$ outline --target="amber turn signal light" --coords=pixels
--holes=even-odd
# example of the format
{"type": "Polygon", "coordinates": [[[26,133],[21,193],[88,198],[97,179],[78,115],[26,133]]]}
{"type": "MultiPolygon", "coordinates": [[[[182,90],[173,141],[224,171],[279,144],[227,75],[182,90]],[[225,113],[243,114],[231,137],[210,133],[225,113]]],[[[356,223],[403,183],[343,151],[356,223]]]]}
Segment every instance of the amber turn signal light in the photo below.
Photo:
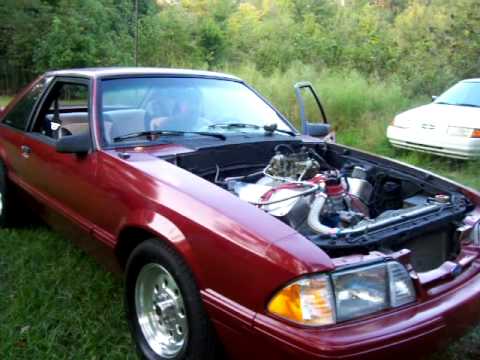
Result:
{"type": "Polygon", "coordinates": [[[471,136],[473,138],[480,138],[480,129],[473,129],[471,136]]]}
{"type": "Polygon", "coordinates": [[[268,305],[268,310],[270,313],[291,321],[305,325],[317,326],[335,323],[333,299],[329,280],[327,276],[322,275],[318,275],[310,278],[303,279],[295,282],[287,286],[278,292],[272,299],[268,305]]]}

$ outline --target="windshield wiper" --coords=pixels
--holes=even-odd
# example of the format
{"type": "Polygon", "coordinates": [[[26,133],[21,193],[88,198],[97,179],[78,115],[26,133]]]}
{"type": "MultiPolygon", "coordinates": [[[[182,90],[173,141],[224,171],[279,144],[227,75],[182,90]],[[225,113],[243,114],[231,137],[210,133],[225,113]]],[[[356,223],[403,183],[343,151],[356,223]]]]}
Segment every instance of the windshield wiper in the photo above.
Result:
{"type": "Polygon", "coordinates": [[[217,138],[222,140],[226,140],[226,136],[219,133],[205,132],[185,131],[169,130],[147,130],[143,131],[135,132],[115,137],[113,140],[115,142],[119,142],[125,140],[146,136],[165,135],[178,135],[193,134],[205,136],[209,136],[217,138]]]}
{"type": "Polygon", "coordinates": [[[248,128],[258,130],[264,130],[266,133],[271,134],[275,132],[287,134],[292,136],[296,136],[295,132],[288,130],[278,129],[277,124],[273,124],[261,126],[256,124],[240,123],[220,123],[216,124],[209,125],[209,128],[216,128],[233,129],[237,128],[238,129],[242,129],[248,128]]]}
{"type": "Polygon", "coordinates": [[[465,103],[456,103],[453,105],[462,106],[469,107],[473,107],[477,108],[480,107],[480,105],[471,104],[465,103]]]}
{"type": "Polygon", "coordinates": [[[435,102],[435,104],[440,104],[456,106],[472,107],[479,108],[480,106],[480,105],[471,104],[467,103],[458,103],[440,102],[435,102]]]}

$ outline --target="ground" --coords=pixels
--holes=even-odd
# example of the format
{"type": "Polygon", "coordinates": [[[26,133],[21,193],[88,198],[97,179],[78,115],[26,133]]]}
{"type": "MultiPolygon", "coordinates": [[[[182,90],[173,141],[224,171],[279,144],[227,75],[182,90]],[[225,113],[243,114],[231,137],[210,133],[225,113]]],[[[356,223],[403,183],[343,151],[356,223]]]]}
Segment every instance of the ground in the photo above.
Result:
{"type": "MultiPolygon", "coordinates": [[[[121,280],[108,273],[90,257],[75,247],[70,242],[41,225],[25,228],[0,230],[0,293],[0,353],[3,359],[132,359],[136,357],[123,313],[122,297],[123,289],[121,280]]],[[[476,163],[447,160],[419,154],[395,151],[384,144],[374,150],[443,174],[480,189],[476,163]]],[[[480,358],[480,327],[473,330],[448,348],[431,356],[428,360],[471,360],[480,358]]],[[[0,107],[9,99],[0,96],[0,107]]],[[[347,135],[343,142],[350,142],[347,135]]]]}

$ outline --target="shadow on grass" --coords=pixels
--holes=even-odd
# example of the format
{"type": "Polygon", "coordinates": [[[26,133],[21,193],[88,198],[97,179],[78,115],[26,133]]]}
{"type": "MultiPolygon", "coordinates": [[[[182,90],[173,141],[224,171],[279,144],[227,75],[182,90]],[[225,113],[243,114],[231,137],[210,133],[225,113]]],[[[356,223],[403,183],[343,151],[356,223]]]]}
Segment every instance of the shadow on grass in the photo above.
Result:
{"type": "Polygon", "coordinates": [[[0,230],[0,290],[2,295],[0,299],[0,353],[3,359],[132,359],[136,358],[123,312],[122,298],[123,285],[117,278],[106,272],[88,256],[61,237],[44,226],[24,224],[21,228],[0,230]]]}

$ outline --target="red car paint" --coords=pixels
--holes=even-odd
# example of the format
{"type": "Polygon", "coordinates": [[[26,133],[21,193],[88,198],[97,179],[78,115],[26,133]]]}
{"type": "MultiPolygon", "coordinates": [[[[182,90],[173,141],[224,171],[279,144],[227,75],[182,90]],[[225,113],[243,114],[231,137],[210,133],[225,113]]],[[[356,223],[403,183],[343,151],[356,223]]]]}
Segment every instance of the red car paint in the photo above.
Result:
{"type": "MultiPolygon", "coordinates": [[[[170,244],[181,254],[195,274],[206,307],[229,356],[234,359],[382,359],[403,354],[412,356],[430,352],[434,346],[462,333],[480,319],[480,271],[479,247],[465,247],[457,260],[467,269],[456,279],[447,278],[451,272],[438,269],[433,273],[422,274],[415,279],[421,297],[415,304],[341,324],[318,328],[302,327],[271,316],[266,311],[266,305],[272,294],[291,280],[306,274],[330,271],[341,264],[355,263],[364,259],[361,255],[332,260],[321,249],[286,225],[209,182],[157,157],[165,155],[192,152],[189,148],[174,144],[120,149],[123,156],[119,156],[119,150],[102,149],[98,114],[99,78],[120,74],[124,76],[153,75],[161,70],[123,69],[54,72],[48,76],[67,76],[89,79],[91,87],[91,126],[95,149],[87,156],[57,153],[52,145],[40,141],[31,134],[16,130],[2,123],[0,127],[0,156],[8,171],[8,180],[36,200],[33,204],[47,222],[70,237],[107,266],[122,271],[124,250],[130,249],[147,237],[155,237],[170,244]],[[32,149],[30,157],[22,156],[21,145],[32,149]]],[[[480,195],[472,190],[463,190],[475,203],[480,204],[480,195]]],[[[408,253],[393,254],[400,260],[408,258],[408,253]]],[[[15,99],[5,110],[3,117],[15,105],[15,99]]],[[[30,90],[34,81],[17,99],[30,90]]],[[[206,72],[197,76],[211,76],[206,72]]]]}

